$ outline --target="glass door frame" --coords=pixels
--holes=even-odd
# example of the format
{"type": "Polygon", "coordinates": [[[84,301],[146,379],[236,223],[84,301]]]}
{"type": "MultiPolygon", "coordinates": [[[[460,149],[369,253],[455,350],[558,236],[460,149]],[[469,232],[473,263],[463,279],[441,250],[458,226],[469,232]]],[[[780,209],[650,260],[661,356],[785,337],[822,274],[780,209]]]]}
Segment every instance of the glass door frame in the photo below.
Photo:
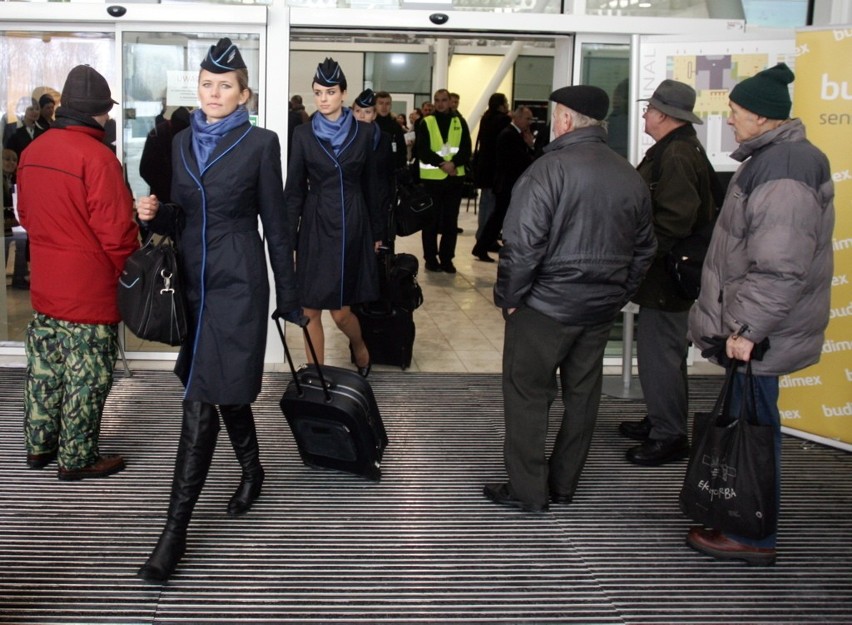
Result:
{"type": "MultiPolygon", "coordinates": [[[[107,4],[61,3],[23,3],[1,3],[0,10],[3,31],[28,32],[60,31],[71,33],[97,32],[113,36],[115,63],[111,84],[120,104],[125,101],[124,32],[174,32],[209,33],[213,36],[226,32],[236,32],[257,35],[259,39],[259,65],[258,88],[262,98],[258,103],[258,123],[279,133],[286,132],[286,114],[273,116],[275,128],[264,118],[268,109],[266,99],[271,97],[267,92],[267,7],[261,6],[205,5],[202,12],[197,4],[177,5],[145,4],[130,3],[122,6],[127,12],[117,17],[110,15],[107,4]]],[[[110,113],[116,124],[116,155],[124,165],[125,160],[124,139],[124,110],[119,105],[110,113]]],[[[175,361],[177,351],[139,352],[126,353],[128,360],[175,361]]],[[[5,340],[0,346],[0,358],[10,357],[14,361],[25,355],[23,342],[5,340]]]]}

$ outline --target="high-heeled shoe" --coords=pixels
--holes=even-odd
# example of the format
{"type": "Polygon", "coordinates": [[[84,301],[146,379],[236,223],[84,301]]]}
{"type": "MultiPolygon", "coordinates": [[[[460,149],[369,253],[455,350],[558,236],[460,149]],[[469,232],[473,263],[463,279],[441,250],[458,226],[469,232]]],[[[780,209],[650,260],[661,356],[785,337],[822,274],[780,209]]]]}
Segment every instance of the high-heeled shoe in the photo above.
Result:
{"type": "Polygon", "coordinates": [[[359,375],[365,378],[367,378],[371,370],[371,364],[369,361],[366,366],[362,367],[361,366],[357,366],[357,371],[359,375]]]}

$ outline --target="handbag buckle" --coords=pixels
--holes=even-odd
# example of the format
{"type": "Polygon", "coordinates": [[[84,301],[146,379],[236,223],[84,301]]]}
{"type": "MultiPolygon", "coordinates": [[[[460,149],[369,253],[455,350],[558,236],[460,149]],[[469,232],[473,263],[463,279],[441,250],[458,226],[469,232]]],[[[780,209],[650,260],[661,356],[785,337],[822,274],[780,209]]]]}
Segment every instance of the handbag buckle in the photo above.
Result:
{"type": "Polygon", "coordinates": [[[164,281],[164,285],[160,292],[161,295],[165,293],[174,293],[174,289],[171,287],[171,279],[173,274],[165,269],[162,269],[160,274],[164,281]]]}

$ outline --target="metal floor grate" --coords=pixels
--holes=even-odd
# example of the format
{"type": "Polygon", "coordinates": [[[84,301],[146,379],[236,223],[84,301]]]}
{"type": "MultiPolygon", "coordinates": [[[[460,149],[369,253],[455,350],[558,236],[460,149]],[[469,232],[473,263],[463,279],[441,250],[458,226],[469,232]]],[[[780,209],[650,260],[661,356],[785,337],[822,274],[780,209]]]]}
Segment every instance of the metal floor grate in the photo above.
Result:
{"type": "MultiPolygon", "coordinates": [[[[107,479],[60,483],[53,464],[42,472],[26,469],[21,432],[23,369],[0,370],[0,623],[614,623],[718,623],[852,623],[852,455],[785,436],[783,456],[783,504],[778,565],[765,569],[712,561],[683,546],[688,523],[675,502],[686,463],[657,468],[636,468],[622,459],[630,443],[616,433],[617,422],[644,414],[640,401],[604,398],[593,446],[575,501],[569,506],[553,506],[548,515],[528,515],[495,506],[481,496],[482,483],[502,479],[502,406],[499,375],[380,372],[370,377],[391,439],[378,485],[350,475],[304,467],[277,404],[289,374],[267,374],[255,410],[266,477],[263,494],[249,514],[236,520],[226,516],[225,507],[240,475],[225,433],[221,433],[213,467],[190,528],[190,547],[175,577],[164,587],[148,585],[134,577],[162,529],[180,423],[181,387],[171,373],[150,371],[116,379],[102,427],[102,451],[124,454],[129,468],[107,479]]],[[[722,378],[691,378],[692,410],[709,410],[722,378]]]]}

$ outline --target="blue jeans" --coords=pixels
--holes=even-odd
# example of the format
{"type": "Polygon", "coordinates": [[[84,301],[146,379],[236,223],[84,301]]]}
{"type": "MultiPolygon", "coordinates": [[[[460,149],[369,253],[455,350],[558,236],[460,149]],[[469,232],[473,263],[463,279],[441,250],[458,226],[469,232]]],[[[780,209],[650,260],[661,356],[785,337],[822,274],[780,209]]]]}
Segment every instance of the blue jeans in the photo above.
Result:
{"type": "MultiPolygon", "coordinates": [[[[781,447],[780,413],[778,409],[779,383],[777,376],[759,376],[753,375],[756,406],[756,416],[758,424],[772,426],[774,433],[776,484],[776,507],[780,510],[780,469],[781,447]]],[[[745,379],[745,373],[736,373],[733,382],[730,410],[732,414],[738,414],[743,398],[745,379]]],[[[754,547],[769,548],[775,548],[778,534],[774,532],[763,539],[755,539],[728,533],[727,537],[740,543],[754,547]]]]}

